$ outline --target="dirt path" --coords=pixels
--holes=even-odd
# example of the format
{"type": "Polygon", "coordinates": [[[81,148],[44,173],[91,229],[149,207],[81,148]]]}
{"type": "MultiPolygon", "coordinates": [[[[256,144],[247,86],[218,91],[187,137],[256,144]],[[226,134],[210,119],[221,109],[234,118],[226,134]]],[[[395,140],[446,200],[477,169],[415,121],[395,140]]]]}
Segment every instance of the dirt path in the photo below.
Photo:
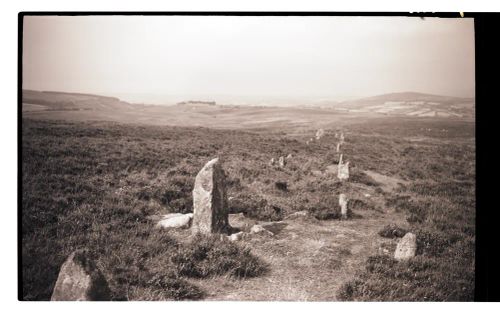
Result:
{"type": "MultiPolygon", "coordinates": [[[[341,284],[349,280],[355,275],[356,271],[363,268],[367,258],[371,255],[380,253],[380,245],[384,243],[389,246],[395,246],[395,241],[380,237],[377,233],[387,224],[395,223],[401,226],[406,226],[403,215],[384,208],[382,211],[368,210],[359,210],[355,211],[361,218],[344,221],[333,220],[329,221],[320,221],[308,218],[298,218],[285,220],[286,226],[273,236],[259,236],[241,243],[252,247],[252,252],[270,265],[269,273],[261,277],[242,280],[223,277],[192,281],[207,292],[206,300],[283,300],[306,301],[329,301],[336,300],[336,293],[341,284]]],[[[385,254],[393,254],[387,250],[385,254]]]]}

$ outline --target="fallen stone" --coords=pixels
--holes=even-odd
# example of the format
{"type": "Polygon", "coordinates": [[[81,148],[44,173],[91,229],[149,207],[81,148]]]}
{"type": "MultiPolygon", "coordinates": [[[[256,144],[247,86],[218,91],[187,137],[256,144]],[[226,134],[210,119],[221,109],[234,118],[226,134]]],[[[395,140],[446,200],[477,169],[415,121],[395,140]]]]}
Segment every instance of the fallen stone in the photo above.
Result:
{"type": "Polygon", "coordinates": [[[110,292],[108,284],[104,276],[91,259],[87,255],[84,251],[79,250],[72,253],[62,265],[50,301],[101,301],[110,300],[110,292]]]}
{"type": "Polygon", "coordinates": [[[163,219],[157,223],[156,227],[168,229],[173,228],[189,228],[190,225],[192,221],[193,216],[192,212],[188,214],[171,214],[165,215],[163,219]]]}
{"type": "Polygon", "coordinates": [[[252,227],[250,231],[251,234],[263,234],[271,236],[275,235],[273,233],[266,229],[262,226],[257,224],[252,227]]]}
{"type": "Polygon", "coordinates": [[[256,224],[256,221],[252,219],[246,218],[243,213],[239,213],[237,214],[229,214],[229,222],[230,226],[237,229],[241,231],[249,231],[254,224],[256,224]]]}
{"type": "Polygon", "coordinates": [[[199,233],[204,234],[219,233],[223,233],[229,230],[228,215],[228,204],[225,183],[225,175],[218,158],[215,158],[207,163],[196,176],[193,192],[193,209],[192,232],[194,234],[199,233]]]}
{"type": "Polygon", "coordinates": [[[286,159],[291,159],[292,158],[292,154],[288,154],[286,157],[286,159]]]}
{"type": "Polygon", "coordinates": [[[240,232],[232,234],[227,238],[231,241],[238,241],[244,239],[244,237],[245,237],[247,233],[246,233],[242,231],[240,231],[240,232]]]}
{"type": "Polygon", "coordinates": [[[416,235],[412,233],[407,233],[398,243],[395,251],[394,258],[399,261],[402,261],[410,259],[415,256],[417,247],[416,239],[416,235]]]}
{"type": "Polygon", "coordinates": [[[306,210],[301,211],[295,212],[287,216],[287,219],[302,218],[310,217],[309,216],[309,212],[306,210]]]}

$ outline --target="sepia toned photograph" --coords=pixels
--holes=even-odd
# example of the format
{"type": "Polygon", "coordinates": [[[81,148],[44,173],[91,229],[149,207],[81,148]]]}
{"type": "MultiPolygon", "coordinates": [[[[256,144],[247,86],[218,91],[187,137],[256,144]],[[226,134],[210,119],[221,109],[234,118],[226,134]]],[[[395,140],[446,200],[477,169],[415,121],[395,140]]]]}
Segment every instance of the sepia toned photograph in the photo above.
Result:
{"type": "Polygon", "coordinates": [[[380,301],[473,301],[475,293],[476,241],[476,109],[475,18],[462,13],[451,16],[398,16],[287,14],[75,14],[21,13],[19,50],[20,188],[19,207],[20,301],[305,301],[309,302],[380,301]]]}

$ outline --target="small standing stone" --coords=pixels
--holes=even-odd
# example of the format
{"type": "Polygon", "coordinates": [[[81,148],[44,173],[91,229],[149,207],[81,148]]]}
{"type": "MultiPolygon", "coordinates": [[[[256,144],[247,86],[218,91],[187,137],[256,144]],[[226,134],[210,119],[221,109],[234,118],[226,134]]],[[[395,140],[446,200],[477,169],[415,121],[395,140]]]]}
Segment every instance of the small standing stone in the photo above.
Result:
{"type": "Polygon", "coordinates": [[[415,256],[417,248],[416,237],[416,235],[412,233],[407,233],[400,241],[397,245],[394,256],[395,259],[399,261],[407,260],[415,256]]]}
{"type": "Polygon", "coordinates": [[[70,255],[61,267],[51,298],[52,301],[101,301],[110,300],[110,292],[108,284],[105,278],[92,260],[88,257],[84,251],[77,250],[70,255]]]}
{"type": "Polygon", "coordinates": [[[338,167],[338,171],[337,176],[339,180],[343,181],[348,179],[349,177],[349,162],[343,163],[342,160],[342,153],[340,156],[338,167]]]}
{"type": "Polygon", "coordinates": [[[283,168],[286,164],[285,158],[282,156],[280,156],[279,159],[279,167],[283,168]]]}
{"type": "Polygon", "coordinates": [[[275,159],[273,158],[271,158],[270,163],[270,165],[274,165],[275,161],[275,159]]]}
{"type": "Polygon", "coordinates": [[[229,229],[228,216],[228,206],[225,183],[225,175],[218,158],[215,158],[207,163],[196,176],[193,192],[193,211],[192,234],[200,233],[204,234],[219,233],[224,233],[229,229]]]}
{"type": "Polygon", "coordinates": [[[324,134],[324,129],[319,129],[316,133],[315,138],[316,136],[316,140],[319,140],[325,133],[324,134]]]}
{"type": "Polygon", "coordinates": [[[347,215],[348,207],[347,209],[348,200],[345,194],[340,194],[339,197],[339,204],[341,208],[341,218],[343,219],[347,219],[347,215]]]}
{"type": "Polygon", "coordinates": [[[340,151],[340,143],[337,143],[336,148],[336,152],[339,153],[340,151]]]}

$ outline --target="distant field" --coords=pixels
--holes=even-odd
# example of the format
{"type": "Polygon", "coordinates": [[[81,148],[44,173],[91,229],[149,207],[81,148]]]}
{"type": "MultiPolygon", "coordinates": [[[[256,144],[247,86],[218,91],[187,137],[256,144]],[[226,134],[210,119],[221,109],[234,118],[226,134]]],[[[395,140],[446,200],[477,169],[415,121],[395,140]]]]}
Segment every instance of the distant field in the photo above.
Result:
{"type": "MultiPolygon", "coordinates": [[[[23,298],[27,300],[49,300],[61,264],[73,249],[84,247],[92,251],[110,284],[115,299],[144,300],[180,299],[321,300],[472,300],[474,292],[475,205],[475,125],[473,120],[440,118],[360,116],[320,109],[222,108],[188,109],[149,107],[157,112],[135,110],[131,112],[60,111],[23,113],[22,132],[22,256],[23,298]],[[247,277],[237,278],[230,273],[215,273],[207,268],[207,276],[198,277],[181,271],[178,264],[197,248],[185,241],[187,231],[163,232],[156,230],[148,217],[169,212],[189,212],[192,208],[192,189],[195,175],[206,162],[217,156],[221,156],[226,173],[231,213],[244,213],[248,220],[256,222],[283,220],[287,225],[272,238],[259,238],[235,244],[235,248],[206,240],[207,246],[222,247],[226,255],[254,267],[247,277]],[[389,222],[416,233],[419,240],[418,256],[409,263],[396,264],[391,257],[396,240],[383,238],[378,234],[389,222]],[[333,173],[338,156],[335,151],[337,127],[345,132],[344,158],[352,163],[349,183],[340,183],[333,173]],[[346,221],[336,219],[338,193],[347,193],[354,202],[352,218],[346,221]],[[269,159],[293,154],[284,170],[269,166],[269,159]],[[290,213],[306,209],[315,216],[309,220],[285,219],[290,213]],[[319,127],[324,127],[327,133],[322,139],[309,145],[305,143],[319,127]],[[287,192],[277,189],[276,181],[287,182],[287,192]],[[252,255],[247,255],[242,248],[248,248],[252,255]],[[260,272],[260,265],[268,270],[260,272]]],[[[229,259],[225,265],[234,270],[235,261],[229,259]]],[[[213,263],[222,261],[216,256],[213,263]]]]}

